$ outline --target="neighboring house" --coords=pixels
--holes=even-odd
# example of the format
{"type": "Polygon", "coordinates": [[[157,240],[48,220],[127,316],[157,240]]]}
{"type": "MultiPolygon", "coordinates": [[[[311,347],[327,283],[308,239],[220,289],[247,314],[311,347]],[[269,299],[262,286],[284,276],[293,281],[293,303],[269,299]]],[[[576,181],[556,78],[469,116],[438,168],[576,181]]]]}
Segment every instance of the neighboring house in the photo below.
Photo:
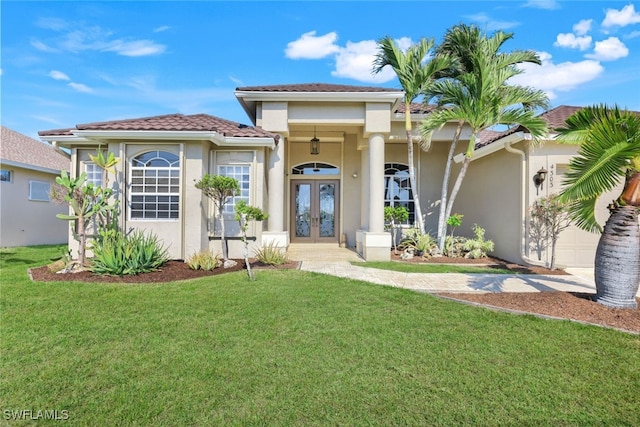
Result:
{"type": "MultiPolygon", "coordinates": [[[[229,203],[225,215],[227,234],[231,236],[230,251],[232,257],[240,257],[242,248],[233,214],[233,205],[241,199],[266,211],[270,217],[263,223],[251,224],[250,235],[255,236],[255,246],[272,243],[284,247],[292,243],[338,243],[343,240],[368,260],[384,260],[390,257],[391,238],[384,225],[384,205],[399,204],[410,208],[409,226],[413,221],[413,198],[408,182],[407,153],[404,117],[403,92],[398,89],[322,84],[239,87],[234,93],[254,126],[248,126],[205,114],[189,115],[176,114],[134,119],[80,124],[72,128],[39,132],[42,139],[71,150],[73,175],[92,170],[88,155],[100,148],[114,152],[121,160],[111,178],[122,208],[120,223],[125,230],[136,228],[152,231],[168,245],[172,258],[183,259],[202,249],[220,250],[219,226],[214,219],[213,205],[193,184],[206,173],[232,176],[240,182],[242,192],[229,203]]],[[[498,255],[508,260],[523,261],[520,207],[534,199],[520,200],[520,191],[529,194],[531,189],[529,169],[540,168],[527,151],[524,160],[502,149],[504,141],[519,137],[526,145],[526,135],[517,132],[494,141],[491,149],[479,148],[477,162],[472,163],[454,211],[465,215],[463,228],[470,228],[474,221],[487,229],[487,237],[495,241],[498,255]],[[494,162],[494,156],[498,161],[491,172],[483,175],[483,162],[494,162]],[[512,216],[506,221],[499,221],[501,213],[512,216]],[[499,157],[512,156],[501,166],[499,157]],[[492,156],[483,156],[484,152],[496,149],[492,156]]],[[[435,232],[442,179],[448,147],[455,130],[454,123],[435,133],[430,151],[415,150],[416,175],[427,229],[435,232]]],[[[412,104],[412,118],[417,124],[430,112],[428,107],[412,104]]],[[[549,174],[545,186],[559,178],[549,174]]],[[[469,131],[464,131],[461,139],[468,141],[469,131]]],[[[572,154],[576,147],[561,147],[572,154]]]]}
{"type": "Polygon", "coordinates": [[[51,201],[50,191],[55,182],[55,177],[60,175],[61,170],[70,171],[70,158],[51,146],[2,126],[0,144],[0,246],[5,247],[65,243],[68,238],[69,223],[56,218],[57,213],[68,213],[67,205],[51,201]]]}

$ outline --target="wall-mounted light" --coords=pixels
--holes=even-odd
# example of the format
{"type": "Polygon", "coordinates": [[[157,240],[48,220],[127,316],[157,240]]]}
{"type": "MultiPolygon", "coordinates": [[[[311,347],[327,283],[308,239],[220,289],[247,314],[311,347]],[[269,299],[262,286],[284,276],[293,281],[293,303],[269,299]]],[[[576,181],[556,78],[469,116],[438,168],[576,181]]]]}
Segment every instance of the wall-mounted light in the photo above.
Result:
{"type": "Polygon", "coordinates": [[[319,153],[319,144],[320,140],[316,137],[316,129],[314,126],[314,136],[310,141],[310,154],[313,155],[318,155],[319,153]]]}
{"type": "Polygon", "coordinates": [[[542,167],[537,172],[533,177],[533,181],[536,188],[536,195],[540,194],[539,193],[539,190],[544,182],[548,171],[542,167]]]}
{"type": "Polygon", "coordinates": [[[357,172],[353,172],[352,176],[354,179],[358,177],[358,173],[357,172]]]}

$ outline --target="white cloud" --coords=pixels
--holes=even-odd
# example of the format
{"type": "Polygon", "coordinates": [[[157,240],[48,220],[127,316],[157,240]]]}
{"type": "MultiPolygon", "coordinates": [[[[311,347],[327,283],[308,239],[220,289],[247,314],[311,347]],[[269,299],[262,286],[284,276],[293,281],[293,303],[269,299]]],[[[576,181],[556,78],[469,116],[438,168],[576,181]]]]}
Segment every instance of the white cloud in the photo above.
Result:
{"type": "Polygon", "coordinates": [[[479,24],[488,31],[505,30],[519,26],[521,22],[513,21],[499,21],[491,19],[486,13],[477,13],[479,14],[467,15],[466,14],[466,18],[479,24]]]}
{"type": "Polygon", "coordinates": [[[601,41],[595,43],[594,54],[584,55],[589,58],[601,61],[613,61],[628,56],[630,50],[616,37],[609,37],[608,39],[601,41]]]}
{"type": "Polygon", "coordinates": [[[610,27],[617,26],[622,27],[633,24],[640,23],[640,13],[636,12],[633,4],[629,4],[624,7],[620,10],[612,9],[607,9],[605,18],[601,25],[604,27],[610,27]]]}
{"type": "Polygon", "coordinates": [[[394,72],[390,67],[386,67],[378,74],[372,74],[373,63],[377,52],[377,42],[373,40],[366,40],[359,42],[347,42],[346,47],[342,48],[336,57],[336,69],[331,74],[336,77],[349,78],[364,82],[373,83],[383,83],[394,79],[396,76],[394,72]]]}
{"type": "Polygon", "coordinates": [[[238,78],[232,75],[230,75],[229,78],[236,86],[244,86],[244,82],[238,78]]]}
{"type": "Polygon", "coordinates": [[[51,53],[58,52],[58,50],[49,46],[46,44],[38,40],[33,39],[30,43],[32,46],[38,50],[45,52],[51,53]]]}
{"type": "Polygon", "coordinates": [[[80,83],[71,82],[67,84],[75,90],[79,92],[86,93],[92,93],[95,91],[94,90],[84,84],[80,83]]]}
{"type": "Polygon", "coordinates": [[[635,38],[640,37],[640,31],[636,30],[638,31],[633,31],[625,36],[626,39],[631,39],[635,38]]]}
{"type": "Polygon", "coordinates": [[[60,80],[69,81],[71,80],[69,76],[66,74],[60,71],[56,70],[52,70],[51,72],[50,70],[49,76],[55,80],[60,80]]]}
{"type": "MultiPolygon", "coordinates": [[[[96,25],[92,26],[81,23],[70,23],[52,18],[37,21],[40,27],[54,31],[59,34],[44,41],[33,39],[30,44],[36,49],[47,52],[59,52],[64,51],[76,53],[84,51],[113,52],[119,55],[133,57],[163,54],[166,50],[166,46],[150,40],[138,40],[133,38],[121,39],[115,38],[113,32],[96,25]]],[[[170,28],[158,27],[155,32],[170,28]]]]}
{"type": "Polygon", "coordinates": [[[153,30],[154,33],[157,33],[166,31],[170,29],[172,27],[165,25],[158,27],[153,30]]]}
{"type": "Polygon", "coordinates": [[[529,0],[524,6],[524,7],[528,7],[542,9],[553,10],[558,9],[561,7],[560,6],[556,0],[529,0]]]}
{"type": "Polygon", "coordinates": [[[581,36],[585,35],[587,33],[591,30],[591,28],[593,21],[592,19],[586,19],[580,21],[573,26],[573,30],[576,35],[581,36]]]}
{"type": "Polygon", "coordinates": [[[52,124],[58,126],[63,126],[64,124],[58,120],[54,118],[46,116],[40,116],[36,115],[34,116],[30,116],[34,119],[44,122],[52,124]]]}
{"type": "Polygon", "coordinates": [[[306,33],[305,33],[298,39],[287,44],[287,48],[285,50],[285,57],[292,59],[318,59],[323,58],[332,54],[336,53],[341,49],[335,43],[337,39],[337,33],[333,32],[328,33],[322,36],[316,36],[316,31],[311,31],[306,33]]]}
{"type": "Polygon", "coordinates": [[[149,40],[124,41],[120,40],[115,40],[106,47],[100,50],[107,51],[111,51],[123,56],[135,57],[142,56],[147,56],[160,54],[165,52],[166,46],[154,42],[149,40]]]}
{"type": "Polygon", "coordinates": [[[568,33],[564,34],[562,33],[557,35],[556,42],[554,42],[554,46],[572,48],[577,48],[582,51],[588,49],[591,45],[592,39],[590,36],[586,36],[576,37],[573,33],[568,33]]]}
{"type": "Polygon", "coordinates": [[[594,79],[604,71],[604,67],[597,61],[593,60],[586,60],[578,62],[567,62],[556,64],[553,63],[551,54],[545,52],[538,52],[543,65],[539,66],[534,64],[523,64],[519,67],[525,72],[510,79],[510,83],[533,87],[545,91],[551,100],[557,98],[557,92],[565,92],[570,91],[594,79]]]}

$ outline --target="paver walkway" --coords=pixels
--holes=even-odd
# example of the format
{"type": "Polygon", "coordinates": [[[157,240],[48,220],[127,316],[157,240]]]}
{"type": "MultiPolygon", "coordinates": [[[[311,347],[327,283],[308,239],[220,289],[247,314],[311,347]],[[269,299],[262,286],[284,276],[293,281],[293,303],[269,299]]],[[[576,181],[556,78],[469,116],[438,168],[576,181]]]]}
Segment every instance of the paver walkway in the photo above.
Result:
{"type": "Polygon", "coordinates": [[[355,266],[350,263],[354,261],[363,261],[355,251],[333,245],[308,245],[292,244],[289,249],[289,258],[301,261],[301,270],[366,281],[372,283],[409,289],[425,292],[530,292],[553,291],[584,292],[595,293],[595,285],[588,269],[578,269],[572,270],[581,275],[516,275],[494,274],[462,274],[454,273],[440,274],[406,273],[355,266]]]}

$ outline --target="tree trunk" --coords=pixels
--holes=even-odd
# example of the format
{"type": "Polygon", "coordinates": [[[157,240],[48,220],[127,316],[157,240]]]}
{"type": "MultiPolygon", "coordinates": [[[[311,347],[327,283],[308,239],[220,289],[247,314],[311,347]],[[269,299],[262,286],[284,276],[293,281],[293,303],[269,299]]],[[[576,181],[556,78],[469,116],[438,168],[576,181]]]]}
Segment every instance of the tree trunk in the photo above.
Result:
{"type": "MultiPolygon", "coordinates": [[[[452,209],[453,205],[458,193],[471,161],[471,157],[465,156],[463,163],[453,187],[448,201],[447,206],[445,213],[445,217],[448,218],[451,214],[452,209]]],[[[446,227],[445,230],[446,233],[446,227]]]]}
{"type": "Polygon", "coordinates": [[[448,187],[450,176],[451,167],[452,165],[456,147],[460,137],[464,122],[459,122],[456,132],[450,146],[444,173],[441,191],[441,196],[438,222],[437,237],[437,242],[440,253],[443,253],[446,237],[446,209],[448,198],[448,187]]]}
{"type": "Polygon", "coordinates": [[[220,206],[217,206],[219,216],[221,233],[221,243],[223,259],[226,262],[228,259],[228,249],[226,243],[225,222],[224,224],[223,206],[218,205],[220,206]]]}
{"type": "Polygon", "coordinates": [[[636,294],[640,284],[640,229],[638,221],[638,208],[633,206],[622,206],[614,209],[606,223],[597,248],[595,262],[596,301],[604,305],[615,308],[637,308],[636,294]]]}
{"type": "Polygon", "coordinates": [[[86,258],[86,244],[87,246],[85,217],[80,215],[77,220],[77,234],[79,243],[78,258],[79,268],[84,269],[86,258]]]}
{"type": "Polygon", "coordinates": [[[419,195],[417,190],[417,186],[414,169],[414,153],[412,135],[412,129],[410,100],[405,97],[405,127],[407,142],[408,163],[409,171],[409,177],[411,190],[414,202],[415,221],[417,222],[417,226],[420,230],[424,234],[424,223],[423,221],[419,195]]]}

